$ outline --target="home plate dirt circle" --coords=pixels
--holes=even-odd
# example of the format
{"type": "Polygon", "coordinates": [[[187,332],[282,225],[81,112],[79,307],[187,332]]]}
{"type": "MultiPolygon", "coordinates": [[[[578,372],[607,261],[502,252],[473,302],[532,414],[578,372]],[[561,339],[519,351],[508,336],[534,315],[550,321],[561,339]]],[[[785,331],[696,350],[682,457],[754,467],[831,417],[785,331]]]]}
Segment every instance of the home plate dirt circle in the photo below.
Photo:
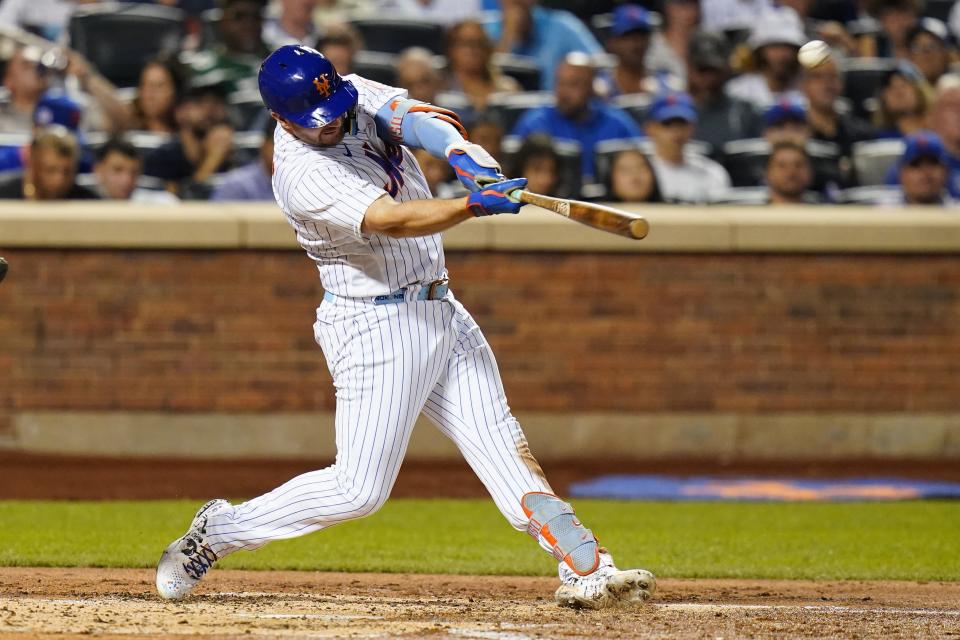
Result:
{"type": "Polygon", "coordinates": [[[809,637],[960,638],[960,583],[767,581],[757,580],[662,580],[659,598],[646,606],[625,610],[578,612],[558,608],[550,597],[557,581],[551,578],[292,572],[214,571],[195,596],[178,603],[163,601],[154,594],[152,570],[1,568],[0,573],[0,638],[28,639],[93,635],[114,638],[246,637],[251,638],[487,638],[499,640],[545,638],[643,638],[688,637],[701,638],[809,637]]]}

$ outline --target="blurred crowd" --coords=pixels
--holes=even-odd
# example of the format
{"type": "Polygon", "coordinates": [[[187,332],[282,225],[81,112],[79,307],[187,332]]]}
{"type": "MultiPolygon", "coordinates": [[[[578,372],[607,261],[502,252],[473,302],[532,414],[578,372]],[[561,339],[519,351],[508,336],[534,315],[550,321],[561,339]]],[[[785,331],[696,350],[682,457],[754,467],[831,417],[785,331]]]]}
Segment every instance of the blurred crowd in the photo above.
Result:
{"type": "MultiPolygon", "coordinates": [[[[629,202],[775,204],[828,203],[953,205],[960,197],[960,0],[773,0],[649,0],[639,4],[602,0],[167,0],[157,2],[89,3],[78,0],[1,0],[0,47],[3,83],[0,99],[0,198],[46,200],[95,198],[157,202],[184,200],[271,200],[273,123],[258,97],[255,74],[269,51],[290,42],[313,46],[330,58],[342,74],[352,73],[409,90],[409,96],[458,111],[474,140],[499,159],[507,175],[528,177],[530,190],[548,195],[629,202]],[[828,42],[832,55],[826,63],[808,70],[798,65],[797,50],[812,38],[828,42]]],[[[456,197],[460,189],[445,161],[416,153],[436,197],[456,197]]]]}

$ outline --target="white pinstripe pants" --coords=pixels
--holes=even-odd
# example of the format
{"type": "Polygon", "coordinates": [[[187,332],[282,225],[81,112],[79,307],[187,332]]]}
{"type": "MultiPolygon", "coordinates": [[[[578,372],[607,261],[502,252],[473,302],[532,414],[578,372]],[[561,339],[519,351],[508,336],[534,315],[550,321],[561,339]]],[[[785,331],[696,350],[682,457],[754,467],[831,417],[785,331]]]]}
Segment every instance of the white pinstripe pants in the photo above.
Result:
{"type": "Polygon", "coordinates": [[[445,300],[376,305],[340,298],[322,303],[314,329],[316,340],[323,349],[336,389],[336,460],[332,466],[300,475],[267,494],[235,506],[234,511],[208,521],[208,538],[219,556],[239,549],[255,549],[270,541],[295,537],[373,513],[385,503],[396,479],[416,419],[422,411],[456,444],[507,520],[517,530],[525,530],[528,520],[519,504],[523,494],[533,491],[552,491],[531,453],[519,424],[509,410],[493,353],[474,319],[450,293],[445,300]]]}

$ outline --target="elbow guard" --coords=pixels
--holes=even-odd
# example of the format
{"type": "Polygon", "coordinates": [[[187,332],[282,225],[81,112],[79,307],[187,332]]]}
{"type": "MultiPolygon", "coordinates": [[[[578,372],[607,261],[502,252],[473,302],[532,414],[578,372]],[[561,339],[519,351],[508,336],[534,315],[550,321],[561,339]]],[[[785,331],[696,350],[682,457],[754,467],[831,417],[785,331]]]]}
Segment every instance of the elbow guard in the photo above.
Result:
{"type": "Polygon", "coordinates": [[[431,118],[437,118],[453,126],[465,140],[468,136],[467,131],[456,113],[450,110],[427,103],[411,99],[398,99],[389,104],[393,112],[389,121],[388,134],[391,142],[398,145],[404,142],[403,120],[408,113],[422,113],[431,118]]]}

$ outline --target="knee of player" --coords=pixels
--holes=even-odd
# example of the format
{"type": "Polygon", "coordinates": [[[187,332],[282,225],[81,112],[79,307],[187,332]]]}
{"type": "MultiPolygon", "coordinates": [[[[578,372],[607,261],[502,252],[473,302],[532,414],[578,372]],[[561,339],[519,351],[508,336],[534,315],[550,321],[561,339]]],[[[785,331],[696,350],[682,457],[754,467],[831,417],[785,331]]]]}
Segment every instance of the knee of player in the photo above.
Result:
{"type": "Polygon", "coordinates": [[[356,517],[365,517],[371,515],[380,509],[386,502],[389,496],[389,491],[383,487],[371,487],[370,489],[366,489],[359,492],[350,498],[350,506],[356,517]]]}

